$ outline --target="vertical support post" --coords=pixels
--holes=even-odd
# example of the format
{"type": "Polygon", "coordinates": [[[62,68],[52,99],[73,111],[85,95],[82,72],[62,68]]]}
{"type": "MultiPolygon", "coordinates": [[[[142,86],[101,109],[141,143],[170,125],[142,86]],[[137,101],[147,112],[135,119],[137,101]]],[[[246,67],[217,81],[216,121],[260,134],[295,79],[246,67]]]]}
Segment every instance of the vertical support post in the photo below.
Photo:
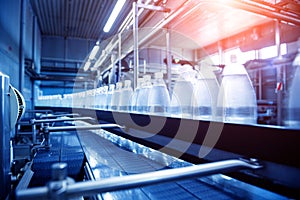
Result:
{"type": "Polygon", "coordinates": [[[121,50],[122,46],[121,33],[119,33],[118,36],[118,45],[119,43],[118,48],[118,60],[119,58],[118,63],[118,69],[119,67],[118,74],[118,81],[121,81],[121,77],[122,69],[121,70],[122,65],[121,60],[122,56],[122,52],[121,50]]]}
{"type": "Polygon", "coordinates": [[[261,100],[262,100],[262,70],[260,69],[258,69],[258,99],[261,100]]]}
{"type": "MultiPolygon", "coordinates": [[[[37,22],[37,18],[38,17],[34,16],[31,18],[33,19],[32,38],[32,60],[34,67],[35,65],[35,61],[36,57],[35,59],[36,43],[36,32],[37,22]]],[[[31,97],[32,99],[31,104],[33,111],[35,108],[35,101],[36,97],[35,88],[35,80],[32,80],[31,85],[32,89],[31,87],[31,97]]],[[[34,70],[36,70],[35,68],[34,70]]]]}
{"type": "MultiPolygon", "coordinates": [[[[279,64],[276,69],[276,76],[277,84],[276,88],[277,96],[277,125],[282,125],[282,87],[283,82],[282,79],[282,68],[281,64],[279,64]]],[[[281,51],[280,44],[281,40],[280,35],[280,25],[278,20],[276,20],[275,23],[275,40],[277,51],[277,58],[280,59],[281,57],[281,51]]]]}
{"type": "Polygon", "coordinates": [[[167,30],[166,35],[166,48],[167,64],[167,86],[169,90],[170,92],[171,90],[171,69],[172,63],[171,46],[170,36],[170,32],[171,31],[167,30]]]}
{"type": "Polygon", "coordinates": [[[218,48],[219,60],[219,64],[224,64],[224,58],[222,45],[220,41],[218,41],[218,48]]]}
{"type": "Polygon", "coordinates": [[[133,34],[134,50],[133,48],[134,56],[134,62],[133,60],[134,68],[134,90],[137,86],[138,72],[139,64],[138,47],[138,6],[136,2],[133,2],[133,21],[133,34]]]}
{"type": "Polygon", "coordinates": [[[276,20],[275,23],[275,41],[277,53],[277,57],[280,58],[281,56],[281,46],[280,48],[281,42],[280,29],[280,25],[278,20],[276,20]]]}
{"type": "Polygon", "coordinates": [[[19,88],[18,88],[21,93],[22,93],[24,86],[25,67],[24,61],[25,61],[24,53],[24,49],[25,43],[24,45],[25,38],[26,20],[26,0],[21,0],[21,4],[20,11],[21,11],[20,16],[20,31],[19,50],[19,88]]]}

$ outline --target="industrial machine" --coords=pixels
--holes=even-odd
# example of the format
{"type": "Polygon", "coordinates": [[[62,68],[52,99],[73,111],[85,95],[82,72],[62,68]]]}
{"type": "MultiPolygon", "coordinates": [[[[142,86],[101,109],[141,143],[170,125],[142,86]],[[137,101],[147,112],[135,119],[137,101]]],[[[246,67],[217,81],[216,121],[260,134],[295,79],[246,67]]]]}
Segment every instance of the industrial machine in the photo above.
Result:
{"type": "Polygon", "coordinates": [[[98,87],[81,90],[75,89],[72,94],[61,94],[37,96],[35,109],[26,111],[32,116],[20,119],[25,109],[24,100],[21,93],[9,84],[9,77],[1,74],[0,136],[1,198],[26,199],[231,199],[300,199],[300,171],[299,150],[300,142],[299,109],[299,51],[280,55],[280,43],[286,43],[291,49],[295,49],[296,36],[300,35],[300,21],[294,5],[299,9],[299,1],[282,2],[278,4],[267,1],[229,1],[228,5],[216,1],[204,1],[188,0],[179,5],[177,1],[133,1],[132,10],[119,29],[119,34],[95,46],[84,62],[82,67],[101,78],[104,82],[98,87]],[[276,50],[273,58],[261,59],[257,58],[263,43],[271,44],[276,50]],[[236,45],[240,47],[234,50],[255,56],[245,63],[237,62],[237,56],[225,54],[236,45]],[[222,18],[232,19],[228,32],[222,18]],[[220,28],[222,34],[214,33],[215,27],[220,28]],[[133,27],[129,32],[126,27],[133,27]]]}
{"type": "Polygon", "coordinates": [[[17,123],[21,118],[25,111],[25,102],[23,97],[21,93],[17,89],[10,85],[9,78],[8,76],[0,72],[0,89],[1,94],[0,109],[1,114],[0,119],[1,128],[0,135],[1,133],[0,142],[1,157],[0,162],[1,169],[0,176],[1,178],[0,183],[1,187],[0,189],[1,199],[6,197],[9,193],[11,188],[11,176],[10,178],[11,171],[10,166],[11,168],[12,155],[11,157],[12,151],[12,146],[11,139],[14,135],[15,127],[17,123]]]}

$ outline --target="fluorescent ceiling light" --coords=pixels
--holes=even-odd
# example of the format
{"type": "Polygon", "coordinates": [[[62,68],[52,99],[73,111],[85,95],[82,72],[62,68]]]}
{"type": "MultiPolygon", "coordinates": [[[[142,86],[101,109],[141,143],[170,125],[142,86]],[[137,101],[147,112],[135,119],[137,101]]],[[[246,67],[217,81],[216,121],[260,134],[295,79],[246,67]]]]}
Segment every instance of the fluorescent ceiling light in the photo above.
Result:
{"type": "Polygon", "coordinates": [[[89,56],[89,59],[92,60],[93,60],[98,52],[99,48],[99,46],[97,45],[95,46],[94,46],[89,56]]]}
{"type": "Polygon", "coordinates": [[[110,16],[103,29],[104,32],[109,32],[116,19],[120,12],[126,1],[127,0],[118,0],[110,16]]]}
{"type": "Polygon", "coordinates": [[[91,62],[89,61],[87,61],[84,66],[83,69],[85,71],[87,71],[89,68],[91,64],[91,62]]]}

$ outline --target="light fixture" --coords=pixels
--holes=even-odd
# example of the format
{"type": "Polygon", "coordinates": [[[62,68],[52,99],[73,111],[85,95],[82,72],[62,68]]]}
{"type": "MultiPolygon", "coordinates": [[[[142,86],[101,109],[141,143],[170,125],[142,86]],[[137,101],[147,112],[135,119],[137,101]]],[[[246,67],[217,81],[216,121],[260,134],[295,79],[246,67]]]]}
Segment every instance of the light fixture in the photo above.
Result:
{"type": "Polygon", "coordinates": [[[103,31],[107,33],[108,32],[109,32],[116,19],[120,12],[126,1],[127,0],[118,0],[114,7],[114,8],[110,16],[103,29],[103,31]]]}
{"type": "Polygon", "coordinates": [[[91,62],[89,61],[87,61],[84,66],[83,69],[85,71],[87,71],[89,68],[91,64],[91,62]]]}
{"type": "Polygon", "coordinates": [[[99,46],[97,45],[95,45],[92,50],[89,56],[89,59],[92,60],[93,60],[98,52],[99,48],[99,46]]]}

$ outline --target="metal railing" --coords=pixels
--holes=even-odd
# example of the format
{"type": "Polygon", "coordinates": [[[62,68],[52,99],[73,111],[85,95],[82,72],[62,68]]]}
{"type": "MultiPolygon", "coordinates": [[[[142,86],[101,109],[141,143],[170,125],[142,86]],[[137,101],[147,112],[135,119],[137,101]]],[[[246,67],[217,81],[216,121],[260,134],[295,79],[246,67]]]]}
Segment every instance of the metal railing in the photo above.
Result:
{"type": "Polygon", "coordinates": [[[15,194],[17,199],[66,199],[76,197],[88,196],[106,192],[128,189],[166,182],[182,180],[182,179],[193,178],[214,174],[224,172],[234,171],[244,169],[250,169],[255,170],[263,167],[254,159],[249,161],[241,160],[228,160],[211,163],[197,165],[179,168],[163,170],[139,174],[116,177],[95,181],[88,181],[76,183],[73,183],[67,180],[67,167],[65,163],[54,164],[52,167],[52,181],[47,186],[27,189],[21,190],[17,190],[15,194]]]}

